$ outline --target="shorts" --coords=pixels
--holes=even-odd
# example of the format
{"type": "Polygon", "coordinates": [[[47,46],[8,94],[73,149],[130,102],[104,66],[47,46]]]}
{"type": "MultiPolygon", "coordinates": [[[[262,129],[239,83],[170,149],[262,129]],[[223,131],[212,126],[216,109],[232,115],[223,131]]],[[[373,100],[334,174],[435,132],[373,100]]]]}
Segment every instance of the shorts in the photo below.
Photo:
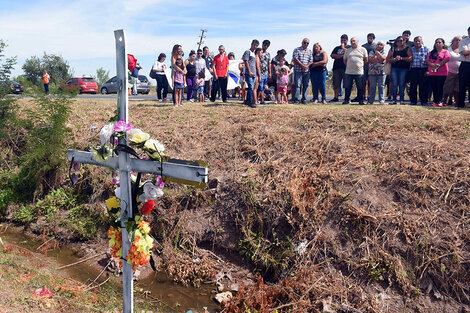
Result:
{"type": "Polygon", "coordinates": [[[345,74],[345,69],[337,69],[333,70],[333,88],[336,89],[340,89],[341,87],[341,82],[343,81],[345,74]]]}
{"type": "Polygon", "coordinates": [[[203,94],[204,92],[204,86],[198,86],[197,90],[198,94],[203,94]]]}
{"type": "Polygon", "coordinates": [[[174,88],[177,89],[183,89],[184,87],[184,83],[180,83],[176,82],[174,84],[174,88]]]}
{"type": "Polygon", "coordinates": [[[287,86],[278,86],[277,89],[279,93],[287,93],[287,86]]]}
{"type": "Polygon", "coordinates": [[[451,95],[454,93],[458,93],[459,91],[459,78],[457,73],[453,73],[449,72],[444,84],[443,89],[443,95],[447,95],[445,96],[451,95]]]}
{"type": "Polygon", "coordinates": [[[266,86],[268,81],[268,77],[266,76],[261,75],[260,77],[259,88],[258,86],[258,91],[264,91],[264,87],[266,86]]]}

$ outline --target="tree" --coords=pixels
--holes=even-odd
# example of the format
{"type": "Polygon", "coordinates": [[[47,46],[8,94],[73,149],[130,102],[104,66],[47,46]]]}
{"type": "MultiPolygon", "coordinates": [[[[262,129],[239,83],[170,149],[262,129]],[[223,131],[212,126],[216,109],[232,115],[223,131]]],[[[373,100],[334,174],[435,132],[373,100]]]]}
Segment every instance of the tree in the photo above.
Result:
{"type": "Polygon", "coordinates": [[[106,70],[102,67],[101,67],[97,69],[96,76],[97,82],[100,87],[103,83],[105,83],[109,78],[109,71],[106,70]]]}
{"type": "Polygon", "coordinates": [[[25,73],[26,78],[33,83],[37,85],[41,82],[42,75],[44,70],[47,70],[50,76],[50,82],[56,84],[60,83],[64,81],[73,75],[73,71],[71,70],[70,66],[67,61],[63,59],[63,57],[59,55],[51,54],[44,53],[41,59],[37,56],[33,56],[25,61],[22,67],[25,73]]]}
{"type": "Polygon", "coordinates": [[[10,86],[10,77],[11,71],[16,63],[16,57],[4,58],[3,50],[8,46],[0,38],[0,138],[11,132],[10,124],[11,120],[15,115],[13,103],[15,102],[14,98],[7,98],[6,95],[8,94],[10,86]]]}

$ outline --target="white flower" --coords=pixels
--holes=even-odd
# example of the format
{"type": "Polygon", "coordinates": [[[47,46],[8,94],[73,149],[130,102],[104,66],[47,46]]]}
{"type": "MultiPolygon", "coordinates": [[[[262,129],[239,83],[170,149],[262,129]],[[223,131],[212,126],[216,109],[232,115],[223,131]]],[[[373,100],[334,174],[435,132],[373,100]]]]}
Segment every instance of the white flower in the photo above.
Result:
{"type": "Polygon", "coordinates": [[[112,124],[107,124],[103,126],[100,131],[100,140],[102,145],[103,145],[109,142],[112,135],[113,135],[114,131],[114,125],[112,124]]]}
{"type": "Polygon", "coordinates": [[[163,144],[162,144],[158,141],[154,139],[150,139],[146,141],[144,147],[150,152],[158,152],[163,155],[164,149],[165,149],[163,144]]]}
{"type": "Polygon", "coordinates": [[[149,134],[144,132],[139,129],[131,129],[128,133],[128,138],[131,143],[138,144],[144,143],[146,141],[150,138],[150,135],[149,134]]]}
{"type": "Polygon", "coordinates": [[[149,200],[155,200],[159,197],[163,196],[163,190],[152,183],[150,182],[146,182],[148,183],[145,183],[143,188],[143,192],[144,193],[139,196],[139,200],[143,203],[147,202],[149,200]]]}
{"type": "Polygon", "coordinates": [[[119,199],[121,199],[121,192],[120,187],[117,187],[115,190],[115,196],[119,199]]]}

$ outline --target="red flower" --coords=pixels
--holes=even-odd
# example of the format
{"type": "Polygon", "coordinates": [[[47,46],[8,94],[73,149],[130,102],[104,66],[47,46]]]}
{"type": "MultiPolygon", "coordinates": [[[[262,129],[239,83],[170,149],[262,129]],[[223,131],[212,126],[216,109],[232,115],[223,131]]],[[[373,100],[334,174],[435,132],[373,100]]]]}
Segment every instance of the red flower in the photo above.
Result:
{"type": "Polygon", "coordinates": [[[142,214],[148,214],[153,210],[155,206],[155,202],[152,200],[148,200],[142,207],[142,214]]]}

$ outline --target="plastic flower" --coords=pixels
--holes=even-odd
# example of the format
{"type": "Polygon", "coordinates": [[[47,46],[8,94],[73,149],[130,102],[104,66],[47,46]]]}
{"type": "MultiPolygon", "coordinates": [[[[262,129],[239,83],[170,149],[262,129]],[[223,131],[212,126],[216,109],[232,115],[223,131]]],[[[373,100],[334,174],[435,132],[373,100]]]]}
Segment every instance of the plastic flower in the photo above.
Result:
{"type": "Polygon", "coordinates": [[[109,243],[111,249],[111,253],[113,257],[119,259],[119,263],[121,267],[122,265],[122,259],[121,261],[122,253],[122,237],[121,229],[110,226],[109,230],[108,230],[107,234],[110,240],[109,243]]]}
{"type": "Polygon", "coordinates": [[[161,177],[162,176],[157,176],[157,183],[158,187],[163,188],[164,188],[164,184],[165,185],[161,177]]]}
{"type": "Polygon", "coordinates": [[[120,206],[116,197],[115,196],[111,198],[110,198],[105,201],[107,206],[108,210],[111,210],[110,211],[115,208],[119,208],[120,206]]]}
{"type": "Polygon", "coordinates": [[[102,145],[104,145],[110,141],[110,139],[114,132],[114,125],[112,124],[107,124],[103,126],[100,131],[100,140],[102,145]]]}
{"type": "Polygon", "coordinates": [[[104,145],[100,146],[95,148],[96,147],[92,147],[91,149],[91,152],[93,156],[94,159],[99,162],[103,162],[107,159],[108,159],[111,154],[111,149],[110,149],[104,145]]]}
{"type": "Polygon", "coordinates": [[[155,202],[152,200],[148,200],[142,207],[142,214],[148,215],[146,214],[148,214],[153,210],[155,206],[155,202]]]}
{"type": "MultiPolygon", "coordinates": [[[[163,144],[161,144],[158,140],[152,139],[150,139],[146,141],[144,145],[145,149],[149,152],[156,152],[158,151],[162,156],[163,154],[165,149],[163,144]]],[[[157,154],[158,156],[158,153],[157,154]]]]}
{"type": "Polygon", "coordinates": [[[128,133],[128,138],[131,143],[138,145],[138,144],[142,144],[148,140],[149,138],[150,140],[150,136],[149,134],[144,132],[139,129],[131,129],[128,133]]]}
{"type": "Polygon", "coordinates": [[[124,121],[119,121],[115,124],[114,125],[114,132],[126,132],[132,129],[132,126],[124,121]]]}
{"type": "Polygon", "coordinates": [[[149,200],[155,200],[159,197],[163,196],[163,190],[152,183],[148,182],[144,184],[143,189],[143,194],[140,195],[139,198],[140,201],[145,203],[149,200]]]}

